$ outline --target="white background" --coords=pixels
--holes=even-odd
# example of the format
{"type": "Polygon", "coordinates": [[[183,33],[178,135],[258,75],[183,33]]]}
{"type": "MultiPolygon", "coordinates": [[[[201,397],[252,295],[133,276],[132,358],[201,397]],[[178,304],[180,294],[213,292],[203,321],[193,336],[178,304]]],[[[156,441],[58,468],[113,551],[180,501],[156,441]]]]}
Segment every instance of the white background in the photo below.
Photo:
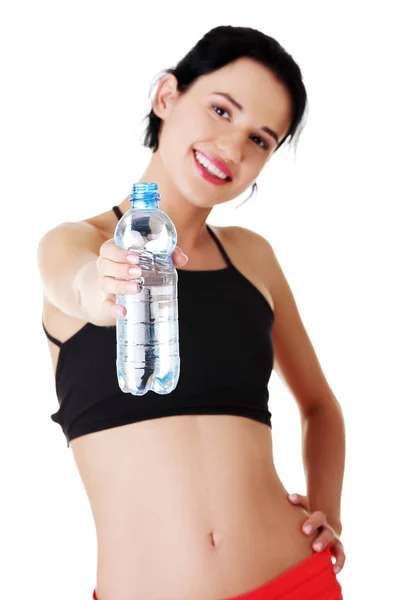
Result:
{"type": "MultiPolygon", "coordinates": [[[[399,252],[397,209],[399,201],[398,165],[399,113],[399,45],[394,2],[220,2],[150,3],[35,0],[9,3],[0,14],[1,96],[1,217],[2,323],[1,456],[1,599],[89,600],[95,583],[96,541],[90,508],[72,457],[59,426],[49,420],[57,405],[50,359],[41,324],[41,289],[36,263],[36,247],[42,234],[60,222],[78,220],[103,212],[124,199],[150,159],[150,151],[139,146],[143,119],[148,109],[150,84],[162,69],[173,66],[210,28],[223,24],[253,26],[276,38],[300,64],[309,96],[310,115],[295,157],[293,151],[279,150],[259,178],[259,195],[235,212],[238,199],[210,214],[209,222],[218,225],[239,224],[259,232],[271,241],[292,287],[304,321],[328,379],[343,408],[347,430],[347,461],[343,499],[343,542],[349,559],[339,578],[347,600],[394,597],[397,586],[399,521],[398,514],[398,428],[399,252]]],[[[270,385],[276,466],[287,489],[305,493],[300,450],[299,416],[294,400],[274,373],[270,385]]]]}

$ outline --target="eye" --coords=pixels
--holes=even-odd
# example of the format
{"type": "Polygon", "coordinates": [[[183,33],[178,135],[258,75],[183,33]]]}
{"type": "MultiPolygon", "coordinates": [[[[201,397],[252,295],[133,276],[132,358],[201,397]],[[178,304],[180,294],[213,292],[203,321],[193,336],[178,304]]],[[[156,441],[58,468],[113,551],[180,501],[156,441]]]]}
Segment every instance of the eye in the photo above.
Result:
{"type": "Polygon", "coordinates": [[[252,138],[251,139],[258,145],[265,150],[268,150],[269,148],[268,144],[266,143],[264,139],[258,136],[252,136],[252,138]]]}
{"type": "MultiPolygon", "coordinates": [[[[218,115],[222,117],[222,114],[227,113],[225,114],[230,115],[229,111],[226,110],[219,106],[215,105],[211,107],[218,115]]],[[[223,118],[225,118],[224,116],[223,118]]]]}
{"type": "MultiPolygon", "coordinates": [[[[252,136],[251,139],[260,147],[266,151],[270,148],[269,147],[266,141],[262,138],[258,136],[252,136]]],[[[215,104],[212,108],[214,112],[226,120],[229,120],[225,118],[227,117],[223,117],[224,114],[230,116],[230,112],[220,106],[216,105],[215,104]]]]}

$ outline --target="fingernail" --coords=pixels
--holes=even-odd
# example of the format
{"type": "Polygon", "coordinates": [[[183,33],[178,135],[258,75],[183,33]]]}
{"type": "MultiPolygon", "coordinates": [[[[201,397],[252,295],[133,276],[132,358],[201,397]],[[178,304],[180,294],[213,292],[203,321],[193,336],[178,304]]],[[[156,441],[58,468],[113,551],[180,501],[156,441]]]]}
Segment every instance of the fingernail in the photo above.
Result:
{"type": "Polygon", "coordinates": [[[339,573],[341,569],[340,568],[340,567],[335,565],[333,568],[333,570],[335,574],[339,573]]]}
{"type": "Polygon", "coordinates": [[[321,543],[317,543],[313,545],[313,548],[317,551],[318,551],[322,550],[323,544],[321,543]]]}
{"type": "Polygon", "coordinates": [[[311,533],[312,529],[312,525],[308,524],[309,525],[305,525],[303,528],[304,533],[308,534],[311,533]]]}
{"type": "Polygon", "coordinates": [[[134,254],[128,254],[126,257],[126,259],[129,263],[134,264],[138,264],[139,262],[139,256],[134,254]]]}
{"type": "Polygon", "coordinates": [[[297,500],[297,494],[289,494],[289,496],[288,496],[290,500],[295,501],[297,500]]]}

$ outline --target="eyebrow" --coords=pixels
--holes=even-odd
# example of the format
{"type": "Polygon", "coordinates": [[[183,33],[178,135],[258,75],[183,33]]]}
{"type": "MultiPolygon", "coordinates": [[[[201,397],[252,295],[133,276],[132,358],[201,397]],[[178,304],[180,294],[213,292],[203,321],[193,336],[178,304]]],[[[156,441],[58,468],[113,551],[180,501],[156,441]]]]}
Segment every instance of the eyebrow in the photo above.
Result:
{"type": "MultiPolygon", "coordinates": [[[[233,105],[240,111],[242,112],[243,110],[243,106],[236,101],[230,94],[223,92],[215,92],[213,93],[223,97],[227,100],[233,105]]],[[[277,144],[279,143],[279,139],[277,133],[273,130],[270,128],[266,126],[262,126],[261,129],[262,130],[273,138],[274,138],[277,144]]]]}

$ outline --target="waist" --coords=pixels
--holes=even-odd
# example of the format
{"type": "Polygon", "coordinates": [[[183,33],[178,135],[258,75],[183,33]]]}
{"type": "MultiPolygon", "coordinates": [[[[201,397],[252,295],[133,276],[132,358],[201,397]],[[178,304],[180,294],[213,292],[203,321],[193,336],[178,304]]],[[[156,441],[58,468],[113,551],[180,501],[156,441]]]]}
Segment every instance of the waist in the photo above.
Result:
{"type": "Polygon", "coordinates": [[[280,569],[288,568],[312,554],[311,542],[300,530],[307,514],[304,510],[289,503],[286,491],[278,477],[273,463],[271,429],[266,425],[246,418],[227,415],[203,415],[172,417],[128,425],[117,430],[111,429],[72,440],[71,445],[90,500],[96,526],[98,543],[99,575],[103,586],[131,577],[132,585],[147,585],[146,572],[152,569],[162,578],[177,577],[177,566],[215,587],[214,575],[218,580],[224,572],[228,581],[220,581],[221,588],[231,582],[232,565],[243,564],[243,571],[237,589],[228,591],[232,596],[238,591],[275,577],[280,569]]]}

